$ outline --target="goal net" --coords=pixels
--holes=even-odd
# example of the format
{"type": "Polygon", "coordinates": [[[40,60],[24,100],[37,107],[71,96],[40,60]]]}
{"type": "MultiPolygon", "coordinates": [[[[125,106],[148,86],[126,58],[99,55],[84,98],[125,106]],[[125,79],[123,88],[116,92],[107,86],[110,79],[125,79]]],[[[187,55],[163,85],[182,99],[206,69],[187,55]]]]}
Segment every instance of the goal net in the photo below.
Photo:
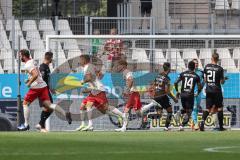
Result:
{"type": "MultiPolygon", "coordinates": [[[[229,79],[223,87],[224,97],[224,121],[225,127],[240,128],[240,96],[239,92],[240,88],[240,36],[220,35],[86,35],[82,36],[78,35],[48,35],[46,39],[46,51],[52,51],[54,54],[54,60],[52,68],[51,85],[51,90],[57,90],[59,86],[64,88],[60,93],[54,95],[54,103],[58,103],[67,110],[71,111],[74,121],[72,125],[68,125],[60,115],[56,114],[50,118],[50,130],[73,130],[79,126],[80,122],[79,108],[83,98],[85,95],[81,93],[81,87],[65,87],[61,86],[62,80],[68,76],[76,80],[81,80],[82,76],[82,71],[79,60],[79,56],[83,54],[88,54],[91,58],[91,62],[105,73],[104,77],[102,80],[105,86],[110,105],[117,107],[122,111],[126,101],[121,95],[124,89],[125,82],[121,73],[116,72],[116,65],[119,59],[125,59],[128,63],[128,68],[134,73],[134,82],[141,94],[141,98],[143,105],[150,102],[149,94],[146,90],[158,73],[162,71],[162,66],[164,62],[170,62],[172,72],[170,73],[171,83],[171,89],[174,94],[175,90],[172,86],[179,73],[187,69],[187,63],[195,58],[199,63],[199,68],[203,69],[205,65],[211,62],[211,56],[213,52],[217,52],[221,58],[219,64],[223,67],[229,79]]],[[[165,120],[165,113],[161,117],[157,112],[159,108],[152,108],[143,119],[135,112],[131,110],[129,126],[130,129],[158,129],[164,126],[165,120]]],[[[120,122],[116,116],[102,115],[99,111],[94,112],[94,129],[99,130],[111,130],[118,127],[120,122]]],[[[182,119],[178,119],[178,114],[182,107],[180,102],[176,103],[172,102],[173,106],[174,114],[171,125],[175,129],[182,119]]],[[[211,128],[217,125],[213,117],[209,117],[206,124],[211,128]]],[[[205,108],[205,94],[203,89],[199,119],[201,116],[201,110],[205,108]]]]}

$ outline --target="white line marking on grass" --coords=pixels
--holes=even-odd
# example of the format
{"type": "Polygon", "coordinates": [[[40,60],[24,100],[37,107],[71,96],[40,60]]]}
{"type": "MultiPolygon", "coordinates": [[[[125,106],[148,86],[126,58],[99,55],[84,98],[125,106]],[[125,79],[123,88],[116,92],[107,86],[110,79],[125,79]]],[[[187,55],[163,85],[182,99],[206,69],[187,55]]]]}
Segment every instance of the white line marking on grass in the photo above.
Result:
{"type": "MultiPolygon", "coordinates": [[[[5,153],[7,152],[0,153],[1,156],[55,156],[72,155],[81,155],[86,154],[84,155],[92,154],[88,152],[73,152],[69,151],[71,152],[17,152],[5,153]]],[[[103,151],[101,152],[94,152],[94,154],[100,154],[98,155],[105,154],[158,154],[167,153],[169,154],[173,152],[163,151],[109,151],[103,151]]]]}
{"type": "Polygon", "coordinates": [[[240,152],[228,150],[229,149],[239,148],[240,150],[240,146],[226,146],[222,147],[214,147],[202,149],[207,152],[220,153],[240,153],[240,152]]]}

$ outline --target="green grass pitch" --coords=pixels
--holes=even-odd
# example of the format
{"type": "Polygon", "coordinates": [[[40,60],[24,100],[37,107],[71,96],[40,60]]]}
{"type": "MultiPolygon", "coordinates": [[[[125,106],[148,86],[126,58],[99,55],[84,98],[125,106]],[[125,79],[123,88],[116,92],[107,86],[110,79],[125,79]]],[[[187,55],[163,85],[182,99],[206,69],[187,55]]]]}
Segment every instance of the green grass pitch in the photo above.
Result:
{"type": "Polygon", "coordinates": [[[225,132],[128,132],[124,133],[106,132],[53,132],[45,134],[46,133],[28,132],[4,132],[0,133],[0,160],[39,160],[37,159],[50,160],[56,159],[59,160],[104,160],[128,160],[132,159],[137,160],[144,160],[148,159],[153,160],[159,159],[166,160],[176,160],[180,159],[189,160],[240,160],[240,131],[227,131],[225,132]]]}

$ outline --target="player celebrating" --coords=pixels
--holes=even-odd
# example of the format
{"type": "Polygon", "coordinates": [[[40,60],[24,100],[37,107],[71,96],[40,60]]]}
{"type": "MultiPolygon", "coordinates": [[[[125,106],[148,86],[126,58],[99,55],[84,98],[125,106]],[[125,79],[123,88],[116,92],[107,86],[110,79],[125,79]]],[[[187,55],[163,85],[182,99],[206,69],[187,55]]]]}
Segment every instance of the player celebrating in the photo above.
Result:
{"type": "Polygon", "coordinates": [[[29,118],[30,114],[29,105],[37,98],[42,102],[42,106],[48,110],[53,110],[57,111],[66,117],[66,118],[70,125],[72,120],[70,113],[65,113],[65,112],[60,106],[53,104],[51,104],[49,96],[49,91],[47,87],[47,85],[42,78],[42,77],[38,68],[33,59],[30,58],[30,54],[28,50],[24,49],[20,51],[20,55],[21,61],[25,63],[25,70],[27,71],[28,75],[28,80],[26,81],[26,85],[30,88],[24,98],[23,105],[24,118],[25,120],[24,125],[18,126],[18,130],[22,131],[29,130],[29,118]]]}
{"type": "Polygon", "coordinates": [[[201,87],[200,80],[199,76],[194,72],[195,68],[195,63],[192,61],[191,60],[188,64],[188,70],[184,72],[182,72],[174,84],[178,96],[177,97],[181,96],[181,100],[182,106],[184,110],[183,122],[182,123],[180,126],[180,131],[182,131],[184,127],[188,122],[193,109],[194,103],[194,97],[198,96],[199,95],[201,91],[201,87]],[[182,81],[181,92],[180,94],[178,91],[178,83],[182,81]],[[194,90],[196,83],[198,87],[198,91],[196,95],[194,95],[194,90]]]}
{"type": "Polygon", "coordinates": [[[170,92],[170,79],[168,75],[170,73],[171,69],[170,63],[166,62],[163,65],[163,69],[164,71],[157,76],[153,85],[154,91],[154,97],[152,102],[142,108],[142,113],[148,110],[157,103],[157,104],[167,111],[167,117],[164,130],[167,131],[169,130],[169,126],[171,121],[172,115],[172,105],[171,105],[169,97],[171,97],[174,101],[176,103],[178,102],[177,98],[170,92]]]}
{"type": "MultiPolygon", "coordinates": [[[[198,96],[195,96],[194,99],[194,105],[192,113],[193,124],[192,129],[193,127],[196,131],[197,130],[199,129],[198,120],[198,112],[201,106],[200,107],[201,103],[201,94],[202,93],[198,94],[198,96]]],[[[195,73],[199,76],[201,85],[203,89],[204,83],[204,75],[203,71],[199,68],[198,61],[197,59],[196,59],[191,60],[195,63],[195,73]]],[[[195,95],[197,95],[197,87],[195,87],[195,92],[194,90],[195,95]]]]}
{"type": "Polygon", "coordinates": [[[204,69],[204,80],[206,84],[206,109],[204,112],[203,110],[202,121],[200,124],[200,130],[203,131],[204,131],[204,124],[210,112],[211,114],[217,111],[218,113],[219,128],[219,131],[223,131],[225,130],[223,127],[223,97],[222,93],[221,84],[224,84],[225,80],[227,80],[227,77],[224,77],[224,71],[222,67],[218,65],[217,64],[219,60],[219,56],[218,53],[214,53],[212,54],[211,63],[206,65],[204,69]]]}
{"type": "Polygon", "coordinates": [[[92,108],[93,106],[103,113],[114,114],[118,115],[122,117],[123,116],[121,112],[118,109],[108,105],[108,101],[106,95],[104,86],[100,80],[102,76],[102,74],[94,65],[90,63],[90,56],[88,55],[81,55],[80,58],[80,64],[83,68],[83,72],[84,76],[83,81],[80,83],[84,84],[87,83],[91,87],[85,90],[82,92],[89,93],[89,94],[82,102],[80,109],[80,115],[81,123],[80,127],[75,130],[79,131],[91,131],[93,130],[92,113],[92,108]],[[85,126],[85,120],[84,113],[85,109],[87,111],[88,121],[88,126],[85,126]]]}
{"type": "Polygon", "coordinates": [[[125,132],[127,127],[129,114],[130,109],[133,109],[137,112],[135,113],[140,113],[140,110],[142,106],[140,99],[140,95],[138,91],[137,92],[134,86],[134,81],[133,77],[132,72],[127,69],[127,65],[128,65],[126,61],[124,60],[120,60],[115,68],[117,72],[123,73],[123,77],[126,82],[126,85],[124,89],[123,94],[124,97],[128,97],[127,100],[127,102],[124,108],[123,123],[123,127],[115,130],[118,131],[125,132]]]}
{"type": "MultiPolygon", "coordinates": [[[[53,53],[51,52],[46,52],[45,55],[43,63],[40,65],[39,69],[43,79],[47,85],[49,98],[50,98],[50,102],[53,103],[53,101],[51,93],[49,89],[50,72],[49,64],[52,63],[53,55],[53,53]]],[[[40,130],[42,132],[48,132],[46,128],[45,127],[45,123],[48,118],[52,113],[52,111],[51,109],[47,109],[43,107],[43,109],[41,113],[41,118],[39,122],[40,123],[36,125],[36,128],[40,130]]],[[[41,101],[39,101],[40,107],[42,107],[43,106],[41,101]]]]}

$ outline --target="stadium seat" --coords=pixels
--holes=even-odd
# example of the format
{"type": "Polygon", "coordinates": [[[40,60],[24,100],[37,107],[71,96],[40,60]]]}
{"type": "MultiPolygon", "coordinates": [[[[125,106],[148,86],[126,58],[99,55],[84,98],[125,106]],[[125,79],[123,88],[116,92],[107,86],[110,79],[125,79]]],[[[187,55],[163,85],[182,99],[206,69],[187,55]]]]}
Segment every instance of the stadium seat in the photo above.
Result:
{"type": "Polygon", "coordinates": [[[79,50],[79,48],[76,40],[68,39],[70,40],[66,40],[65,39],[63,48],[66,50],[79,50]]]}
{"type": "Polygon", "coordinates": [[[30,44],[30,49],[33,50],[40,50],[44,51],[45,49],[43,41],[41,40],[35,39],[37,40],[32,40],[30,44]]]}
{"type": "Polygon", "coordinates": [[[154,63],[158,64],[162,64],[168,60],[165,58],[162,50],[155,50],[155,52],[154,63]]]}
{"type": "Polygon", "coordinates": [[[2,49],[11,49],[11,46],[8,39],[5,31],[4,30],[0,30],[0,36],[1,34],[0,39],[0,45],[2,49]]]}
{"type": "Polygon", "coordinates": [[[227,58],[231,58],[230,52],[229,52],[228,48],[219,48],[218,47],[217,52],[219,55],[220,59],[222,59],[223,57],[223,59],[227,58]]]}
{"type": "Polygon", "coordinates": [[[31,30],[33,31],[27,31],[26,38],[27,41],[36,40],[40,40],[41,38],[39,32],[37,31],[31,30]]]}
{"type": "Polygon", "coordinates": [[[233,51],[233,59],[240,59],[240,48],[234,48],[233,51]]]}
{"type": "Polygon", "coordinates": [[[25,31],[37,31],[37,29],[36,22],[33,20],[24,20],[23,23],[22,30],[25,31]]]}
{"type": "Polygon", "coordinates": [[[133,49],[132,52],[132,60],[134,60],[139,63],[149,63],[150,62],[145,50],[143,49],[133,49]]]}
{"type": "Polygon", "coordinates": [[[203,48],[205,49],[200,49],[200,52],[199,59],[211,59],[212,54],[212,50],[211,49],[207,49],[203,48]]]}
{"type": "Polygon", "coordinates": [[[235,64],[233,59],[221,59],[221,66],[229,72],[236,72],[237,70],[237,68],[235,64]]]}
{"type": "Polygon", "coordinates": [[[232,4],[231,9],[234,9],[239,10],[240,8],[240,1],[238,0],[232,0],[232,4]]]}
{"type": "MultiPolygon", "coordinates": [[[[22,31],[20,30],[15,30],[15,41],[19,40],[18,39],[18,36],[22,36],[23,37],[22,31]]],[[[9,41],[12,41],[12,38],[13,34],[12,36],[13,32],[14,31],[10,31],[9,37],[9,41]]]]}
{"type": "Polygon", "coordinates": [[[58,20],[58,30],[63,31],[71,31],[69,24],[67,20],[65,20],[61,19],[63,20],[58,20]]]}
{"type": "Polygon", "coordinates": [[[0,22],[0,31],[5,30],[1,19],[0,22]]]}
{"type": "Polygon", "coordinates": [[[228,9],[226,10],[230,9],[229,6],[228,0],[216,0],[215,9],[217,10],[221,10],[228,9]]]}
{"type": "Polygon", "coordinates": [[[46,35],[56,35],[55,31],[47,30],[43,32],[43,36],[42,39],[45,40],[46,39],[46,35]]]}
{"type": "Polygon", "coordinates": [[[59,32],[61,33],[59,34],[64,35],[73,35],[72,31],[70,30],[63,30],[59,32]]]}
{"type": "Polygon", "coordinates": [[[82,55],[82,52],[79,50],[69,50],[68,52],[67,59],[69,59],[82,55]]]}
{"type": "MultiPolygon", "coordinates": [[[[6,25],[6,29],[7,31],[11,31],[12,29],[12,19],[8,19],[6,25]]],[[[16,30],[20,31],[21,29],[20,24],[18,20],[15,20],[15,30],[16,30]]]]}
{"type": "Polygon", "coordinates": [[[0,65],[0,74],[3,74],[4,72],[4,71],[1,64],[0,65]]]}
{"type": "Polygon", "coordinates": [[[47,19],[42,19],[41,21],[40,19],[39,26],[39,30],[42,31],[54,31],[53,25],[51,20],[47,19]]]}
{"type": "Polygon", "coordinates": [[[44,50],[34,50],[34,57],[33,58],[37,60],[41,60],[42,61],[44,57],[44,50]]]}
{"type": "Polygon", "coordinates": [[[183,59],[197,59],[198,57],[195,49],[184,49],[183,52],[183,59]]]}

